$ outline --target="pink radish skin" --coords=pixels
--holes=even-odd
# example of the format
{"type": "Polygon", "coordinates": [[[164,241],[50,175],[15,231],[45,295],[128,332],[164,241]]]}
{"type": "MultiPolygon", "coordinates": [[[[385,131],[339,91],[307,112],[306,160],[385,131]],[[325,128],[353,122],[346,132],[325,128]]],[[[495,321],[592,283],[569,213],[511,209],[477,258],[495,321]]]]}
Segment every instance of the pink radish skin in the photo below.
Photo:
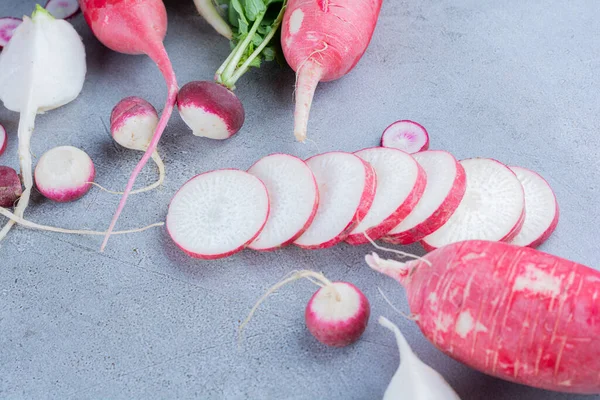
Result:
{"type": "Polygon", "coordinates": [[[429,147],[429,136],[426,129],[421,125],[413,121],[407,120],[401,120],[393,123],[384,130],[381,140],[381,147],[395,148],[406,152],[412,154],[427,150],[429,147]]]}
{"type": "Polygon", "coordinates": [[[12,37],[14,31],[23,21],[18,18],[8,17],[0,18],[0,49],[6,46],[12,37]]]}
{"type": "Polygon", "coordinates": [[[484,373],[506,380],[538,388],[562,392],[585,394],[600,394],[600,272],[586,266],[529,248],[506,243],[474,240],[450,244],[427,254],[424,258],[403,264],[397,261],[380,259],[375,253],[366,256],[366,262],[372,268],[395,279],[405,288],[411,314],[425,336],[439,349],[452,358],[484,373]]]}
{"type": "Polygon", "coordinates": [[[155,108],[147,101],[139,97],[131,96],[123,99],[116,104],[111,113],[110,120],[110,128],[111,134],[114,140],[125,148],[143,151],[147,149],[159,120],[158,114],[155,108]]]}
{"type": "Polygon", "coordinates": [[[8,140],[7,139],[7,134],[5,129],[1,124],[0,127],[0,156],[4,153],[7,147],[8,140]]]}
{"type": "Polygon", "coordinates": [[[424,169],[428,178],[426,187],[423,195],[419,202],[410,214],[397,226],[382,239],[388,243],[404,245],[415,243],[434,232],[446,223],[459,205],[464,195],[466,188],[466,175],[463,167],[450,153],[443,151],[425,151],[412,155],[424,169]]]}
{"type": "Polygon", "coordinates": [[[14,204],[22,194],[22,187],[21,182],[15,170],[6,166],[0,166],[0,207],[8,208],[13,206],[14,204]]]}
{"type": "Polygon", "coordinates": [[[382,0],[347,1],[340,4],[335,4],[327,0],[289,0],[282,24],[281,37],[282,48],[286,61],[297,74],[296,89],[296,102],[294,132],[296,139],[301,142],[305,141],[310,110],[315,90],[319,82],[339,79],[351,71],[365,52],[371,40],[381,8],[382,0]]]}
{"type": "Polygon", "coordinates": [[[57,19],[69,19],[80,13],[80,9],[77,0],[49,0],[46,4],[44,8],[57,19]]]}
{"type": "Polygon", "coordinates": [[[191,130],[195,136],[205,137],[222,140],[230,137],[239,131],[243,125],[245,118],[245,112],[242,103],[234,93],[225,87],[217,83],[206,81],[194,81],[186,84],[180,89],[177,98],[177,106],[181,117],[191,130]]]}

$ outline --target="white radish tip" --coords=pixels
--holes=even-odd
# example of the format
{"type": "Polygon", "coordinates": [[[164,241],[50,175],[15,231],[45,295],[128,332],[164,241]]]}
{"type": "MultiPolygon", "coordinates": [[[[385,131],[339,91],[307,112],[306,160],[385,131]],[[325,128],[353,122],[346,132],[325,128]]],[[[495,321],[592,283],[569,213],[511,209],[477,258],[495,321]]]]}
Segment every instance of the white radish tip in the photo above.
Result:
{"type": "Polygon", "coordinates": [[[17,28],[23,21],[18,18],[8,17],[0,18],[0,48],[5,47],[13,36],[14,32],[17,28]]]}
{"type": "Polygon", "coordinates": [[[58,19],[69,19],[77,15],[80,11],[79,5],[77,0],[49,0],[46,4],[44,8],[54,17],[58,19]]]}
{"type": "Polygon", "coordinates": [[[412,154],[429,149],[429,136],[426,129],[422,125],[410,120],[401,120],[393,123],[384,130],[381,140],[381,146],[384,147],[395,148],[412,154]]]}

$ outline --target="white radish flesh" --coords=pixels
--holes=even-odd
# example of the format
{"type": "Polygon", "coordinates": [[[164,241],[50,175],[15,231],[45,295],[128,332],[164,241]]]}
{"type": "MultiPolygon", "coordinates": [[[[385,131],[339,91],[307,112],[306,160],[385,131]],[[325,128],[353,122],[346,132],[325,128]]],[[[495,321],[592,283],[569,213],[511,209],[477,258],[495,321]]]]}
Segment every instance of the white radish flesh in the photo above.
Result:
{"type": "Polygon", "coordinates": [[[9,167],[5,166],[0,166],[0,207],[6,207],[4,208],[12,207],[17,200],[22,194],[22,189],[21,182],[15,170],[9,167]]]}
{"type": "Polygon", "coordinates": [[[79,4],[78,4],[77,0],[49,0],[46,4],[44,8],[57,19],[67,19],[71,18],[80,12],[79,4]]]}
{"type": "Polygon", "coordinates": [[[381,142],[381,147],[395,148],[411,154],[426,150],[429,148],[429,136],[426,129],[421,125],[413,121],[407,120],[402,120],[400,121],[396,121],[385,129],[382,135],[381,142]]]}
{"type": "Polygon", "coordinates": [[[0,48],[5,47],[8,43],[12,37],[16,29],[23,21],[18,18],[8,17],[0,18],[0,48]]]}
{"type": "Polygon", "coordinates": [[[269,199],[265,185],[256,177],[246,172],[232,169],[223,169],[200,174],[191,179],[180,188],[171,201],[166,219],[166,225],[169,235],[179,248],[191,257],[205,259],[215,259],[225,257],[240,251],[257,237],[266,223],[269,213],[269,199]]]}
{"type": "Polygon", "coordinates": [[[272,154],[261,159],[247,171],[261,180],[266,186],[270,202],[270,212],[266,225],[259,235],[248,247],[255,250],[266,251],[274,250],[292,243],[296,239],[305,231],[312,222],[315,216],[319,202],[318,189],[314,175],[304,161],[296,157],[285,154],[272,154]]]}
{"type": "Polygon", "coordinates": [[[466,191],[460,204],[454,213],[442,227],[424,238],[421,243],[429,251],[456,242],[468,240],[509,241],[516,235],[523,224],[525,213],[524,191],[515,174],[506,166],[495,160],[483,158],[474,158],[461,161],[466,174],[466,191]]]}
{"type": "Polygon", "coordinates": [[[466,187],[466,175],[463,167],[453,155],[445,151],[424,151],[413,155],[414,159],[421,165],[427,176],[427,182],[423,195],[414,209],[405,219],[385,236],[383,240],[390,243],[406,245],[417,242],[438,229],[446,223],[459,205],[464,195],[466,187]]]}
{"type": "Polygon", "coordinates": [[[345,240],[350,232],[366,215],[373,201],[376,189],[377,181],[376,175],[372,167],[356,155],[342,152],[329,152],[312,157],[306,161],[316,179],[319,189],[319,204],[315,218],[311,225],[294,243],[302,248],[311,249],[320,249],[333,246],[345,240]]]}
{"type": "Polygon", "coordinates": [[[373,203],[364,219],[354,229],[345,241],[354,245],[364,244],[382,237],[401,222],[413,209],[423,194],[427,179],[425,172],[412,156],[400,150],[380,147],[361,150],[354,153],[373,167],[377,177],[377,187],[373,203]]]}
{"type": "Polygon", "coordinates": [[[521,183],[523,187],[525,195],[525,219],[522,228],[510,243],[522,246],[537,247],[547,239],[553,232],[558,224],[559,214],[559,207],[554,193],[547,181],[537,173],[522,167],[510,167],[521,183]]]}
{"type": "Polygon", "coordinates": [[[5,129],[1,124],[0,127],[0,155],[2,155],[6,149],[8,140],[7,139],[7,134],[5,129]]]}

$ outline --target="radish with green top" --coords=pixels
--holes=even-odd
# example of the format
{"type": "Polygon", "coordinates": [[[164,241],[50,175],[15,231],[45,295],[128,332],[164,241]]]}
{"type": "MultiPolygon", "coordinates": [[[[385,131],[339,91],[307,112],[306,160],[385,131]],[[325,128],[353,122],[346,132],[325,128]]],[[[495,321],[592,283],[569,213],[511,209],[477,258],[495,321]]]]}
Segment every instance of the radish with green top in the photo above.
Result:
{"type": "Polygon", "coordinates": [[[401,120],[393,123],[384,130],[381,140],[381,147],[395,148],[406,152],[412,154],[427,150],[429,147],[429,136],[426,129],[421,125],[413,121],[407,120],[401,120]]]}
{"type": "Polygon", "coordinates": [[[6,149],[7,147],[8,140],[7,139],[7,134],[5,129],[1,124],[0,126],[0,155],[2,155],[6,149]]]}
{"type": "Polygon", "coordinates": [[[12,207],[22,194],[22,185],[16,171],[12,168],[5,166],[0,166],[0,206],[5,208],[12,207]]]}
{"type": "Polygon", "coordinates": [[[8,17],[4,17],[0,19],[0,49],[6,46],[14,34],[14,32],[20,24],[24,21],[18,18],[8,17]]]}
{"type": "Polygon", "coordinates": [[[57,19],[69,19],[80,13],[80,9],[77,0],[48,0],[44,8],[57,19]]]}

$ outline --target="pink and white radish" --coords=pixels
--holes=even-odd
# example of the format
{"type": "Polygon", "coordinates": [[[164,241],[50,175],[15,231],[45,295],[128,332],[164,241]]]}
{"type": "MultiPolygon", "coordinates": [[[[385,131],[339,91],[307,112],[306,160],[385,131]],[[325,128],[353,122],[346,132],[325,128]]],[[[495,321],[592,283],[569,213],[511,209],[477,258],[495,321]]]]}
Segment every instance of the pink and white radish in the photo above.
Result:
{"type": "Polygon", "coordinates": [[[559,217],[559,209],[555,194],[546,180],[538,174],[525,168],[519,167],[510,167],[517,177],[523,186],[525,197],[525,219],[522,227],[518,234],[509,242],[517,245],[533,247],[537,247],[547,239],[554,231],[558,223],[559,217]]]}
{"type": "Polygon", "coordinates": [[[342,152],[330,152],[311,157],[306,162],[316,178],[319,190],[319,203],[316,215],[313,221],[306,231],[293,244],[306,249],[321,249],[331,247],[345,240],[350,232],[364,219],[373,202],[377,185],[377,176],[372,166],[354,154],[342,152]]]}
{"type": "Polygon", "coordinates": [[[2,155],[3,154],[7,147],[8,140],[6,131],[4,127],[0,124],[0,155],[2,155]]]}
{"type": "Polygon", "coordinates": [[[52,149],[43,154],[38,163],[35,169],[35,183],[38,190],[44,197],[57,202],[68,202],[76,200],[80,198],[88,192],[91,187],[95,177],[95,170],[94,165],[90,157],[83,151],[72,146],[60,146],[52,149]]]}
{"type": "Polygon", "coordinates": [[[13,206],[14,204],[22,194],[22,187],[21,182],[15,170],[6,166],[0,166],[0,207],[8,208],[13,206]]]}
{"type": "Polygon", "coordinates": [[[167,231],[177,246],[191,257],[203,259],[215,259],[230,256],[240,251],[255,240],[265,225],[269,214],[269,199],[266,187],[258,178],[244,171],[232,169],[223,169],[200,174],[186,182],[176,193],[170,203],[166,220],[167,231]]]}
{"type": "Polygon", "coordinates": [[[461,202],[447,222],[433,233],[425,237],[421,242],[425,249],[430,250],[452,243],[467,240],[473,240],[510,241],[519,231],[523,224],[525,216],[525,208],[524,191],[515,174],[506,166],[495,160],[483,158],[475,158],[459,161],[465,170],[466,178],[466,189],[461,202]]]}
{"type": "Polygon", "coordinates": [[[0,49],[6,46],[14,34],[14,32],[18,26],[22,24],[23,20],[18,18],[8,17],[0,18],[0,49]]]}
{"type": "Polygon", "coordinates": [[[395,279],[405,288],[411,314],[425,336],[439,349],[454,359],[491,376],[526,385],[555,391],[586,394],[600,394],[600,272],[589,267],[529,248],[501,242],[473,240],[447,245],[431,252],[420,259],[406,263],[381,259],[374,253],[365,257],[370,267],[395,279]]]}
{"type": "Polygon", "coordinates": [[[466,188],[466,175],[464,169],[454,156],[445,151],[424,151],[412,155],[424,170],[427,176],[427,182],[423,195],[412,212],[387,234],[382,240],[390,243],[406,245],[417,242],[438,229],[446,223],[458,207],[464,195],[466,188]]]}
{"type": "Polygon", "coordinates": [[[316,214],[319,202],[319,196],[317,184],[314,176],[310,169],[304,161],[296,157],[285,154],[273,154],[260,159],[247,171],[261,180],[266,185],[270,203],[270,211],[268,219],[263,229],[259,235],[248,247],[254,250],[267,251],[274,250],[292,243],[310,226],[316,214]]]}
{"type": "Polygon", "coordinates": [[[429,147],[429,136],[426,129],[421,125],[413,121],[407,120],[401,120],[393,123],[384,130],[381,139],[381,147],[395,148],[406,152],[412,154],[427,150],[429,147]]]}
{"type": "Polygon", "coordinates": [[[217,32],[223,36],[228,39],[232,39],[233,33],[230,26],[223,18],[220,14],[215,5],[213,0],[194,0],[194,3],[199,13],[217,32]]]}
{"type": "Polygon", "coordinates": [[[412,156],[400,150],[378,147],[361,150],[354,153],[373,167],[377,177],[376,193],[372,204],[366,216],[352,231],[347,238],[345,242],[355,245],[364,244],[370,241],[379,239],[400,223],[415,207],[422,195],[426,185],[427,177],[425,172],[412,156]]]}
{"type": "Polygon", "coordinates": [[[379,16],[382,0],[347,1],[341,3],[319,0],[289,0],[283,19],[281,35],[281,44],[286,61],[296,73],[296,106],[294,118],[294,133],[297,140],[303,143],[306,139],[309,114],[315,90],[319,82],[339,79],[351,71],[365,52],[370,42],[379,16]]]}
{"type": "Polygon", "coordinates": [[[379,324],[393,332],[395,336],[400,355],[400,364],[384,394],[383,400],[398,400],[402,399],[421,400],[461,400],[457,394],[440,374],[432,368],[420,360],[414,353],[398,327],[386,318],[381,315],[378,320],[379,324]]]}
{"type": "Polygon", "coordinates": [[[69,19],[80,13],[80,9],[77,0],[48,0],[44,8],[57,19],[69,19]]]}

